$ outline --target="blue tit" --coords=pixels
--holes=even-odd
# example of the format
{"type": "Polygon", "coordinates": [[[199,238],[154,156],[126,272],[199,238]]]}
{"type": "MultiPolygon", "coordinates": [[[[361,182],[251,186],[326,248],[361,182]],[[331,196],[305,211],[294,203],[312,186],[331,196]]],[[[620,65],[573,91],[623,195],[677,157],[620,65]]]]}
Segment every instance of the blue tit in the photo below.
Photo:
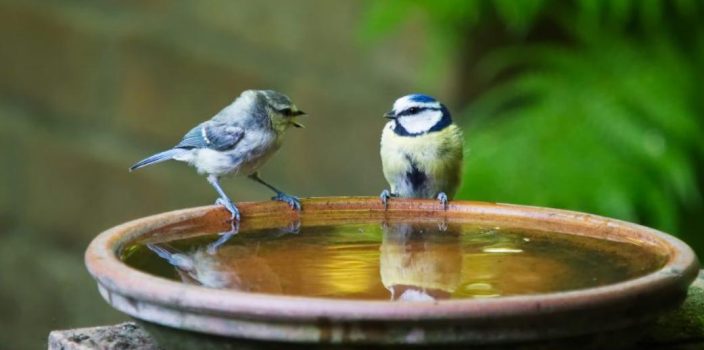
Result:
{"type": "Polygon", "coordinates": [[[301,206],[299,199],[285,193],[261,179],[257,171],[281,146],[283,136],[289,127],[303,127],[295,118],[306,113],[297,108],[286,95],[270,90],[246,90],[237,99],[209,120],[204,122],[187,132],[180,142],[171,149],[158,153],[138,162],[131,167],[130,171],[172,159],[185,162],[197,169],[199,173],[207,176],[207,180],[220,195],[216,203],[222,205],[231,213],[232,219],[238,222],[240,218],[239,211],[220,186],[219,179],[227,174],[244,175],[264,185],[277,194],[271,199],[285,202],[295,210],[300,210],[301,206]]]}
{"type": "Polygon", "coordinates": [[[380,152],[384,175],[391,188],[381,192],[380,198],[386,208],[389,197],[437,198],[446,210],[449,201],[453,198],[460,183],[463,154],[463,137],[461,129],[453,123],[450,113],[447,108],[432,97],[421,94],[411,94],[396,100],[391,111],[384,116],[391,120],[386,124],[382,132],[380,152]]]}
{"type": "Polygon", "coordinates": [[[462,246],[460,241],[461,235],[452,231],[448,232],[439,228],[437,222],[415,223],[397,222],[382,224],[383,238],[380,248],[379,267],[382,284],[391,294],[391,300],[420,301],[428,301],[444,299],[450,299],[462,282],[463,255],[462,246]]]}

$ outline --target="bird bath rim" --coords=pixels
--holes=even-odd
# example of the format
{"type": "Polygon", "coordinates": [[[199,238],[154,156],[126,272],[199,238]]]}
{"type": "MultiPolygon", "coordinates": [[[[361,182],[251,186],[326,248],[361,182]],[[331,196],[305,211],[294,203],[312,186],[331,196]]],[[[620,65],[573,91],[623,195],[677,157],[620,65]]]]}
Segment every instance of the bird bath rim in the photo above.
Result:
{"type": "Polygon", "coordinates": [[[199,222],[208,225],[222,225],[230,215],[220,206],[209,206],[179,210],[155,215],[121,224],[104,232],[94,239],[86,252],[85,260],[89,271],[97,281],[101,294],[115,308],[137,318],[163,325],[222,336],[298,342],[403,343],[474,342],[482,344],[579,335],[631,326],[677,305],[698,273],[698,262],[691,248],[676,238],[647,227],[594,215],[564,210],[496,203],[453,201],[446,212],[437,201],[420,199],[393,199],[386,212],[377,197],[329,197],[302,199],[303,211],[299,214],[291,211],[286,204],[278,202],[237,203],[242,215],[242,229],[279,226],[299,219],[305,225],[350,221],[376,221],[385,217],[436,220],[440,218],[481,223],[492,223],[566,234],[583,235],[612,240],[636,240],[650,249],[667,255],[667,261],[662,268],[638,278],[594,288],[542,294],[510,296],[488,299],[461,299],[426,302],[398,302],[287,296],[214,289],[185,284],[150,275],[126,266],[117,255],[125,245],[168,225],[175,229],[199,222]],[[581,313],[599,315],[623,309],[624,313],[633,309],[654,314],[605,322],[577,322],[571,327],[563,326],[564,320],[581,313]],[[534,327],[537,319],[549,328],[537,331],[528,326],[517,327],[514,322],[534,327]],[[433,322],[457,326],[456,330],[434,329],[433,322]],[[412,337],[414,331],[420,330],[423,335],[412,337]]]}

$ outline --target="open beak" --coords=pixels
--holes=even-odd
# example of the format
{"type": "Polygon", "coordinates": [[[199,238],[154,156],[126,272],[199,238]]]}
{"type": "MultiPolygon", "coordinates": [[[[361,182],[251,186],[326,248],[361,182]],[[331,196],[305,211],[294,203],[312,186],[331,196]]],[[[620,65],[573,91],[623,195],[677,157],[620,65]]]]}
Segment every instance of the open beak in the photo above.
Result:
{"type": "Polygon", "coordinates": [[[291,122],[292,122],[292,125],[298,128],[304,128],[306,127],[302,124],[301,124],[295,120],[295,117],[306,115],[306,113],[300,110],[295,112],[291,115],[294,117],[291,122]]]}
{"type": "Polygon", "coordinates": [[[396,116],[394,112],[392,111],[390,111],[388,112],[383,115],[384,118],[391,119],[396,119],[396,116]]]}

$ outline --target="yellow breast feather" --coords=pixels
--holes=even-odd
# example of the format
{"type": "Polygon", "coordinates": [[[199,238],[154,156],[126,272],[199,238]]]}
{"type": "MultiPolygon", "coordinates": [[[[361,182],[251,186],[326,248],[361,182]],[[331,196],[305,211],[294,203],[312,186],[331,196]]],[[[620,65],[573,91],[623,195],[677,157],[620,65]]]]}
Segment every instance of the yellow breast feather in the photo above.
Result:
{"type": "Polygon", "coordinates": [[[463,155],[463,136],[460,128],[453,124],[442,130],[412,137],[396,135],[391,128],[391,124],[384,128],[381,143],[381,152],[384,174],[387,180],[391,185],[391,192],[395,191],[394,185],[398,178],[405,176],[411,169],[412,164],[432,181],[438,192],[446,192],[449,197],[453,196],[459,186],[461,167],[463,155]]]}

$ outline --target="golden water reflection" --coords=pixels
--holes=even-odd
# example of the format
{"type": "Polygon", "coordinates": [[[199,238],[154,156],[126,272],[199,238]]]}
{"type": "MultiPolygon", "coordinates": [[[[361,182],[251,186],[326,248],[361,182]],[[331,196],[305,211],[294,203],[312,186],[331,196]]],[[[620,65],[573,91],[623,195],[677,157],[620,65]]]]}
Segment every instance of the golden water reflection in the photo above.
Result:
{"type": "Polygon", "coordinates": [[[455,298],[485,298],[512,295],[543,293],[592,287],[620,281],[645,274],[661,266],[663,260],[636,244],[606,241],[544,232],[523,232],[492,227],[441,223],[387,223],[376,224],[306,227],[296,234],[273,230],[239,233],[220,246],[212,245],[219,237],[212,235],[146,246],[137,244],[127,248],[122,256],[129,265],[156,275],[206,287],[234,289],[249,292],[319,297],[411,301],[425,301],[455,298]]]}

